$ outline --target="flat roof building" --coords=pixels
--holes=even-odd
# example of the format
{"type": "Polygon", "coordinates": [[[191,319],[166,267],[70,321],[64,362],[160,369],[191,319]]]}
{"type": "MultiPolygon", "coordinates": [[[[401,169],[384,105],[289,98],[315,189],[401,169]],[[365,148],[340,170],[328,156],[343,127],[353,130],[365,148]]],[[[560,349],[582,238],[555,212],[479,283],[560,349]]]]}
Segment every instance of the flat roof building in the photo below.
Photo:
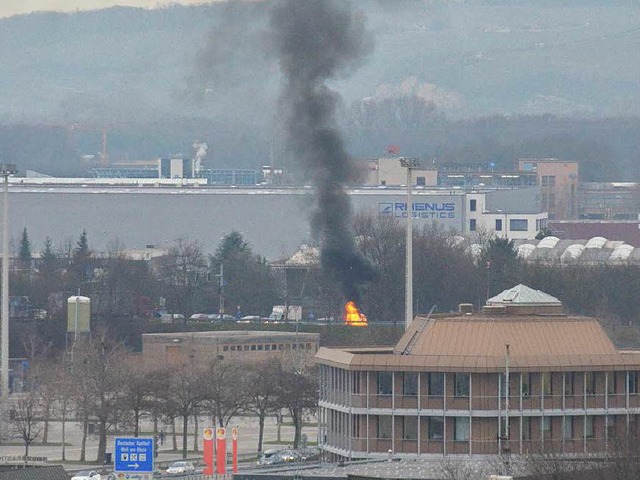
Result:
{"type": "Polygon", "coordinates": [[[424,318],[418,316],[395,347],[346,349],[321,348],[315,357],[320,369],[319,433],[320,447],[330,458],[385,458],[391,453],[397,457],[458,454],[477,455],[547,451],[574,454],[601,452],[636,428],[640,419],[640,351],[622,351],[615,347],[596,319],[562,314],[556,298],[520,285],[493,298],[480,314],[461,307],[461,313],[424,318]]]}
{"type": "Polygon", "coordinates": [[[142,357],[144,362],[152,365],[169,364],[180,364],[192,359],[207,361],[218,357],[261,361],[285,353],[298,352],[311,357],[318,351],[319,334],[313,333],[280,332],[262,331],[204,331],[202,332],[155,333],[142,335],[142,357]]]}

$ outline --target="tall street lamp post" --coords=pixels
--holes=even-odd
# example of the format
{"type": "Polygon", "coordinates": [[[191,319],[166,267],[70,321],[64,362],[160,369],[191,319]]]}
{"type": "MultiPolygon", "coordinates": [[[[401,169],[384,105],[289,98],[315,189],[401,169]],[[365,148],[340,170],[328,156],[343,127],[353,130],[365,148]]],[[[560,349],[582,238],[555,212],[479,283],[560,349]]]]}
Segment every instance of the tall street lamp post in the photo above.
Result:
{"type": "Polygon", "coordinates": [[[406,257],[405,262],[406,266],[405,281],[405,329],[408,329],[413,319],[413,264],[412,260],[413,226],[412,177],[413,179],[412,170],[420,167],[418,160],[414,158],[406,158],[402,157],[400,161],[401,166],[407,169],[407,205],[406,209],[407,213],[406,234],[406,257]]]}
{"type": "Polygon", "coordinates": [[[16,166],[13,164],[0,164],[0,174],[4,178],[2,236],[2,272],[1,289],[2,291],[0,324],[1,322],[0,337],[1,341],[0,346],[1,353],[0,358],[1,362],[0,369],[1,373],[0,410],[0,428],[0,438],[7,435],[9,430],[6,420],[6,410],[8,405],[9,385],[9,267],[9,250],[8,217],[9,210],[8,205],[8,177],[16,173],[16,166]]]}

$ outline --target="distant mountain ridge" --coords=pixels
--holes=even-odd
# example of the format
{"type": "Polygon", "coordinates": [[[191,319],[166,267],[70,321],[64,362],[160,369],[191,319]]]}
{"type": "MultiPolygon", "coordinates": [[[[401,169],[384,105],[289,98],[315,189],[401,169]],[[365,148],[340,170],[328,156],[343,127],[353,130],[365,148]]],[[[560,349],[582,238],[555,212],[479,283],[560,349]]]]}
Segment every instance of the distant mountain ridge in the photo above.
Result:
{"type": "MultiPolygon", "coordinates": [[[[542,147],[527,133],[527,121],[520,120],[496,132],[504,122],[489,122],[493,129],[479,135],[478,125],[463,120],[494,116],[519,117],[529,115],[587,119],[585,125],[595,118],[602,132],[601,119],[640,115],[640,4],[631,1],[437,0],[359,0],[355,4],[375,36],[375,50],[350,77],[332,83],[346,100],[340,113],[353,154],[367,156],[381,152],[385,144],[401,142],[404,152],[447,159],[454,155],[478,159],[477,151],[507,159],[520,152],[514,145],[526,145],[528,154],[559,155],[566,151],[580,157],[593,136],[585,138],[580,147],[564,146],[561,139],[553,138],[554,149],[542,147]],[[451,128],[470,133],[468,144],[455,144],[451,128]]],[[[193,140],[207,140],[218,165],[255,166],[269,162],[272,146],[279,147],[275,118],[279,81],[277,60],[270,55],[267,9],[270,1],[145,9],[121,7],[77,13],[37,13],[0,19],[0,125],[40,125],[32,131],[43,136],[43,126],[55,127],[56,155],[95,153],[100,148],[99,128],[110,128],[109,148],[114,158],[145,158],[179,152],[189,154],[193,140]],[[76,123],[95,133],[69,133],[69,126],[76,123]]],[[[59,169],[53,156],[44,172],[68,171],[77,159],[66,158],[59,169]]],[[[582,135],[575,125],[567,129],[569,138],[582,135]]],[[[17,144],[0,148],[13,154],[21,149],[17,144]]],[[[613,147],[601,144],[598,151],[605,156],[613,147]]],[[[625,138],[625,152],[634,150],[625,138]]],[[[30,134],[25,133],[22,142],[30,142],[30,134]]]]}
{"type": "MultiPolygon", "coordinates": [[[[338,84],[349,101],[374,95],[383,84],[398,89],[407,78],[416,77],[419,83],[438,87],[459,99],[451,114],[460,117],[498,113],[519,114],[542,113],[596,115],[637,114],[640,102],[640,50],[634,47],[640,36],[640,7],[630,2],[535,2],[531,1],[397,2],[394,10],[374,0],[356,2],[367,18],[376,40],[376,50],[352,79],[338,84]]],[[[194,108],[182,97],[196,68],[198,53],[205,47],[216,18],[222,17],[225,7],[222,3],[194,7],[174,6],[152,10],[122,7],[68,14],[42,13],[0,19],[0,119],[110,117],[118,119],[148,111],[151,117],[172,112],[193,113],[194,108]]],[[[253,10],[251,21],[264,15],[267,2],[263,6],[239,7],[253,10]]],[[[199,113],[208,116],[206,108],[199,113]]]]}

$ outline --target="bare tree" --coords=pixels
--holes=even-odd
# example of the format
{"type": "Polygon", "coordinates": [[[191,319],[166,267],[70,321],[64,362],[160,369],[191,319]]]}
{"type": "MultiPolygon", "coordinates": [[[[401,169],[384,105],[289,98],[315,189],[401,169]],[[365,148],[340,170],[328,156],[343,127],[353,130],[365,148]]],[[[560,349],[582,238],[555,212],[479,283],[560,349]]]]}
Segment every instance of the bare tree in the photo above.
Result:
{"type": "Polygon", "coordinates": [[[182,456],[186,459],[188,448],[187,442],[188,438],[188,428],[189,420],[198,410],[202,402],[204,391],[203,383],[206,377],[205,370],[191,361],[190,363],[174,366],[168,369],[166,376],[167,380],[166,386],[162,394],[165,415],[170,418],[173,426],[173,432],[175,432],[175,418],[178,417],[182,419],[182,456]]]}
{"type": "Polygon", "coordinates": [[[169,307],[173,313],[185,314],[185,320],[192,314],[198,305],[198,296],[202,285],[206,282],[208,271],[207,260],[198,243],[178,238],[170,248],[168,254],[159,261],[158,277],[164,287],[163,291],[169,307]]]}
{"type": "Polygon", "coordinates": [[[277,379],[277,406],[288,410],[294,424],[294,448],[299,448],[301,440],[305,413],[313,410],[317,407],[318,395],[318,388],[317,377],[314,366],[309,362],[304,360],[302,356],[292,355],[282,359],[278,366],[277,379]]]}
{"type": "Polygon", "coordinates": [[[263,363],[247,363],[244,368],[243,389],[247,401],[245,407],[246,411],[257,415],[259,425],[258,440],[258,452],[262,452],[265,420],[268,415],[276,410],[276,401],[278,393],[278,384],[279,362],[271,360],[263,363]]]}
{"type": "MultiPolygon", "coordinates": [[[[122,378],[122,395],[120,400],[123,408],[127,413],[131,415],[134,436],[138,437],[140,429],[140,421],[146,413],[154,411],[157,403],[156,395],[163,389],[165,385],[163,372],[158,369],[153,370],[144,366],[143,364],[130,362],[125,366],[122,378]]],[[[154,434],[157,434],[157,421],[154,424],[154,434]]]]}
{"type": "Polygon", "coordinates": [[[247,403],[242,387],[241,379],[243,375],[243,368],[239,363],[217,358],[210,362],[206,371],[206,377],[204,397],[204,409],[210,413],[220,427],[226,427],[229,421],[240,412],[247,403]]]}
{"type": "Polygon", "coordinates": [[[102,331],[74,346],[74,378],[79,380],[80,389],[78,398],[81,402],[80,406],[83,415],[84,429],[86,430],[89,418],[96,418],[98,430],[98,445],[97,460],[101,461],[104,457],[108,430],[122,419],[122,384],[124,376],[124,348],[107,337],[106,332],[102,331]]]}
{"type": "Polygon", "coordinates": [[[12,421],[16,432],[19,437],[24,442],[25,448],[25,464],[28,458],[30,445],[35,441],[42,431],[42,421],[40,407],[40,402],[41,398],[39,393],[32,391],[21,394],[15,405],[15,413],[12,421]]]}

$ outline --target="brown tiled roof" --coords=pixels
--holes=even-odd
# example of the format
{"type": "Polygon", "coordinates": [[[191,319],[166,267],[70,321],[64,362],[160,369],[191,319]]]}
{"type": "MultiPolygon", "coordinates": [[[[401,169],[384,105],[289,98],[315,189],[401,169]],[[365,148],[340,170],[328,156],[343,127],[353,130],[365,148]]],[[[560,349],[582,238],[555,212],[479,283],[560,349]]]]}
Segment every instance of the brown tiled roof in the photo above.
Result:
{"type": "Polygon", "coordinates": [[[454,316],[456,317],[417,318],[393,350],[373,349],[335,349],[321,348],[315,358],[319,363],[357,370],[391,370],[422,371],[429,369],[436,371],[499,371],[505,368],[506,344],[510,344],[510,364],[515,370],[528,371],[615,370],[640,369],[640,352],[625,352],[617,350],[596,319],[582,317],[544,316],[515,317],[454,316]]]}
{"type": "Polygon", "coordinates": [[[461,316],[430,319],[425,326],[426,319],[417,318],[399,342],[395,350],[399,353],[403,352],[415,332],[417,337],[409,353],[413,355],[446,355],[505,356],[505,345],[510,344],[510,353],[513,358],[520,356],[591,355],[614,354],[617,350],[596,319],[581,317],[544,316],[538,317],[510,317],[461,316]]]}

